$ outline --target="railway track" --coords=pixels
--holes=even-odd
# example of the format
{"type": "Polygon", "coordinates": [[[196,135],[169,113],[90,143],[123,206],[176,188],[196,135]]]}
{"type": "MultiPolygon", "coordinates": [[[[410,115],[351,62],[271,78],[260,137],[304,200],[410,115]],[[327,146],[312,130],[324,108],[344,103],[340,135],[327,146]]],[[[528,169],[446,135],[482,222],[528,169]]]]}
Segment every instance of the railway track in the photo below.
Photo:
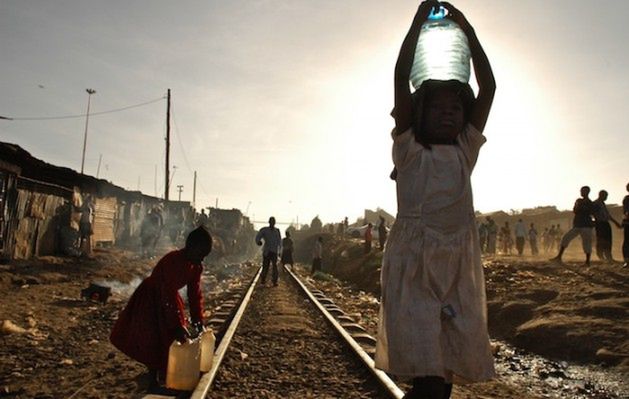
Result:
{"type": "Polygon", "coordinates": [[[266,287],[259,283],[261,270],[259,268],[248,287],[234,291],[229,299],[214,313],[209,321],[217,336],[217,344],[211,370],[202,376],[195,390],[191,393],[182,393],[176,396],[148,395],[144,399],[169,398],[185,398],[280,397],[368,397],[401,398],[404,394],[384,372],[375,369],[372,356],[375,350],[375,339],[319,290],[311,289],[291,270],[283,270],[279,287],[266,287]]]}

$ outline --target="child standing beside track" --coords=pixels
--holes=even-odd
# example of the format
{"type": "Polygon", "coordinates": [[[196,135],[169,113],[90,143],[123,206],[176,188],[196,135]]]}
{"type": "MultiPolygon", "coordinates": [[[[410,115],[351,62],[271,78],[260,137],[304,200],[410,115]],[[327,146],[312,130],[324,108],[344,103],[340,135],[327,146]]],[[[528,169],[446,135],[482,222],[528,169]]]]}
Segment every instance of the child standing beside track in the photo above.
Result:
{"type": "Polygon", "coordinates": [[[149,369],[150,389],[158,387],[158,372],[165,376],[170,345],[176,339],[182,342],[188,337],[187,325],[183,300],[177,291],[186,285],[191,317],[193,324],[203,324],[203,303],[200,282],[203,269],[202,260],[210,253],[212,246],[211,236],[204,227],[199,227],[189,234],[186,240],[185,248],[168,253],[157,263],[150,276],[143,280],[131,297],[126,307],[120,314],[111,332],[110,340],[114,346],[133,359],[146,365],[149,369]]]}
{"type": "Polygon", "coordinates": [[[413,388],[404,398],[449,398],[454,376],[470,382],[488,380],[494,376],[494,366],[488,336],[484,279],[478,233],[475,222],[470,176],[485,138],[482,134],[493,101],[495,83],[489,62],[471,26],[461,12],[448,3],[428,1],[420,5],[411,27],[402,45],[395,70],[395,123],[393,151],[394,173],[397,187],[398,213],[386,245],[381,274],[382,295],[375,360],[376,367],[395,375],[413,379],[413,388]],[[432,9],[440,4],[448,10],[448,17],[457,23],[467,36],[479,89],[476,99],[469,84],[454,81],[426,80],[413,95],[409,87],[409,77],[420,29],[432,9]]]}

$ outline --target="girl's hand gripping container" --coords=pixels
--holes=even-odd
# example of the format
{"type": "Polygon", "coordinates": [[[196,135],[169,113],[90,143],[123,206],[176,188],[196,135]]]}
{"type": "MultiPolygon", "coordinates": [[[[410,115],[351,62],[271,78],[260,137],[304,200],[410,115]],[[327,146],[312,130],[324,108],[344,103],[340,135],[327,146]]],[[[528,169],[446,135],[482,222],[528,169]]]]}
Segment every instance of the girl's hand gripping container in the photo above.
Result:
{"type": "Polygon", "coordinates": [[[410,76],[411,83],[416,90],[426,80],[457,80],[465,83],[469,83],[470,73],[470,51],[467,36],[456,23],[446,17],[446,10],[443,6],[437,11],[433,9],[426,22],[422,25],[416,48],[410,76]]]}
{"type": "Polygon", "coordinates": [[[201,334],[200,339],[201,354],[200,365],[200,372],[208,372],[212,365],[213,358],[215,347],[215,337],[211,328],[204,328],[201,334]]]}
{"type": "Polygon", "coordinates": [[[198,383],[200,376],[200,370],[201,350],[200,341],[198,338],[193,340],[189,340],[183,343],[176,340],[170,346],[167,370],[166,383],[166,387],[172,389],[188,391],[194,390],[198,383]]]}

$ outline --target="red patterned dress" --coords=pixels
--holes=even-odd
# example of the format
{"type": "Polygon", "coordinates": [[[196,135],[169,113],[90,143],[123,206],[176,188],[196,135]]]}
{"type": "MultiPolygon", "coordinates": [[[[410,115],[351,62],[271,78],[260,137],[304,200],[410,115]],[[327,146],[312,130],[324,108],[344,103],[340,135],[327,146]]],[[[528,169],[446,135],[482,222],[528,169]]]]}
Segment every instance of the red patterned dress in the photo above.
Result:
{"type": "Polygon", "coordinates": [[[178,291],[186,285],[191,318],[193,322],[202,321],[203,315],[203,303],[200,285],[200,280],[203,268],[202,264],[194,264],[185,258],[184,250],[176,250],[167,254],[159,261],[149,277],[142,282],[135,291],[113,327],[110,339],[113,345],[130,357],[144,364],[150,369],[166,371],[169,347],[173,341],[178,327],[187,325],[184,303],[178,291]]]}

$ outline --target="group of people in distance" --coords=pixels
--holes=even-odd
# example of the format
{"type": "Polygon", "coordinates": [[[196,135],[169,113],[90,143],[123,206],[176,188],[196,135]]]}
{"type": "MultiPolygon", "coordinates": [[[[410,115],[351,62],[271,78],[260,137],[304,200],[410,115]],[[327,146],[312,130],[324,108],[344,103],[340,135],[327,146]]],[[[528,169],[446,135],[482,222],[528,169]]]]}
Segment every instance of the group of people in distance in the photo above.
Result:
{"type": "MultiPolygon", "coordinates": [[[[401,47],[395,68],[394,89],[393,171],[390,176],[396,183],[398,206],[397,217],[388,235],[381,268],[381,297],[375,360],[376,367],[389,373],[412,380],[412,388],[404,398],[448,399],[455,381],[477,382],[495,377],[494,363],[488,335],[484,276],[481,260],[481,249],[472,200],[471,175],[485,139],[483,132],[493,101],[496,86],[490,63],[472,27],[463,14],[449,3],[430,0],[421,3],[401,47]],[[475,96],[469,84],[457,81],[426,80],[412,93],[409,86],[410,74],[421,28],[433,10],[442,6],[446,8],[448,18],[456,22],[468,39],[478,92],[475,96]]],[[[202,267],[201,261],[211,250],[212,238],[202,226],[190,233],[183,249],[169,253],[160,260],[150,276],[138,288],[116,322],[111,337],[112,343],[126,354],[148,366],[156,381],[157,371],[164,374],[170,342],[187,338],[183,301],[176,290],[187,285],[192,324],[203,323],[202,300],[199,285],[202,267]]],[[[581,199],[576,201],[573,228],[561,239],[558,262],[571,239],[581,236],[588,263],[591,255],[591,233],[594,226],[601,239],[601,255],[612,257],[605,239],[610,236],[609,221],[619,224],[606,213],[603,194],[594,203],[588,199],[589,188],[583,187],[581,199]]],[[[272,265],[272,283],[278,284],[277,259],[280,247],[292,249],[292,243],[283,242],[272,217],[269,226],[259,231],[255,241],[263,247],[262,283],[266,280],[268,269],[272,265]]],[[[525,239],[534,237],[537,251],[537,231],[520,220],[516,226],[516,247],[521,254],[525,239]]],[[[496,251],[498,228],[488,217],[487,234],[482,248],[491,254],[496,251]]],[[[625,235],[624,256],[628,259],[629,199],[628,195],[623,202],[625,235]]],[[[282,253],[281,262],[292,261],[292,255],[282,253]]],[[[504,251],[511,247],[502,242],[504,251]]]]}
{"type": "MultiPolygon", "coordinates": [[[[614,219],[609,212],[605,203],[608,198],[608,193],[604,190],[600,191],[595,201],[590,200],[589,195],[591,190],[589,186],[583,186],[580,190],[581,197],[576,200],[573,209],[574,216],[572,228],[562,237],[558,255],[550,260],[561,263],[563,254],[572,240],[580,236],[582,243],[582,247],[586,257],[585,262],[586,267],[590,265],[592,250],[592,230],[594,229],[596,236],[596,249],[597,255],[600,259],[609,263],[615,263],[612,254],[612,230],[610,222],[614,223],[619,228],[624,228],[624,240],[623,247],[624,267],[627,267],[629,256],[629,238],[628,234],[629,222],[629,195],[623,199],[623,218],[622,223],[614,219]]],[[[629,184],[625,187],[629,192],[629,184]]]]}
{"type": "MultiPolygon", "coordinates": [[[[539,235],[534,223],[530,223],[528,227],[520,217],[514,227],[515,241],[513,238],[508,220],[499,230],[491,216],[487,216],[484,222],[479,223],[478,229],[480,249],[483,254],[494,255],[500,250],[503,255],[510,255],[513,251],[513,246],[515,245],[518,255],[523,255],[526,241],[528,242],[531,252],[534,256],[539,254],[539,243],[538,239],[539,235]]],[[[541,242],[545,243],[543,234],[541,242]]]]}

